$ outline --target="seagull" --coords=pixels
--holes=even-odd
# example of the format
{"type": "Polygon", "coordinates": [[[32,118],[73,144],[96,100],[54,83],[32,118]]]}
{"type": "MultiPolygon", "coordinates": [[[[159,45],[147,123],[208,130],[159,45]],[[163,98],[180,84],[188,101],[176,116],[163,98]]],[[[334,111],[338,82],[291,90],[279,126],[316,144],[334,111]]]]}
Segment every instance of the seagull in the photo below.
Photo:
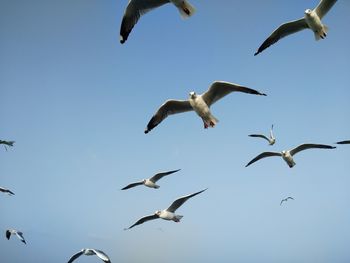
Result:
{"type": "Polygon", "coordinates": [[[205,129],[209,127],[214,127],[218,121],[210,112],[210,106],[220,99],[232,92],[240,92],[258,95],[266,96],[267,95],[256,90],[241,86],[237,84],[221,81],[214,81],[205,93],[198,95],[194,92],[189,92],[189,100],[167,100],[157,111],[151,119],[147,125],[147,127],[144,131],[146,134],[154,128],[159,124],[169,115],[190,111],[194,110],[202,119],[204,124],[205,129]]]}
{"type": "Polygon", "coordinates": [[[346,140],[344,141],[340,141],[335,144],[350,144],[350,140],[346,140]]]}
{"type": "Polygon", "coordinates": [[[163,210],[158,210],[152,215],[145,216],[138,220],[138,221],[128,228],[127,228],[123,230],[127,230],[130,229],[147,221],[148,221],[160,218],[166,220],[171,220],[175,222],[180,222],[180,221],[183,216],[181,215],[177,215],[176,216],[175,211],[189,199],[203,192],[208,189],[205,189],[198,192],[185,196],[179,198],[172,203],[167,209],[163,210]]]}
{"type": "Polygon", "coordinates": [[[121,190],[125,190],[139,185],[144,185],[151,188],[157,189],[161,186],[156,185],[156,182],[163,177],[179,171],[182,169],[177,169],[179,170],[176,170],[165,172],[158,173],[152,177],[138,182],[132,183],[121,189],[121,190]]]}
{"type": "Polygon", "coordinates": [[[26,243],[26,242],[23,236],[23,233],[19,231],[13,229],[9,229],[7,230],[6,231],[6,237],[9,241],[11,235],[16,235],[25,245],[26,243]]]}
{"type": "Polygon", "coordinates": [[[94,249],[84,248],[86,249],[83,249],[71,257],[69,261],[67,262],[69,263],[73,262],[76,259],[82,255],[84,255],[89,256],[94,255],[98,256],[101,260],[107,263],[111,263],[110,259],[109,258],[103,251],[94,249]]]}
{"type": "Polygon", "coordinates": [[[283,24],[278,27],[262,44],[254,55],[255,56],[284,37],[302,30],[309,28],[314,32],[315,38],[317,40],[324,39],[327,34],[328,28],[326,25],[322,24],[321,20],[327,13],[335,3],[338,0],[321,0],[317,7],[312,10],[307,8],[304,12],[304,17],[298,20],[291,21],[283,24]]]}
{"type": "Polygon", "coordinates": [[[294,200],[294,198],[292,197],[288,197],[286,198],[281,200],[280,205],[282,205],[282,203],[289,200],[289,199],[294,200]]]}
{"type": "Polygon", "coordinates": [[[293,149],[280,152],[264,152],[259,155],[250,161],[245,167],[247,167],[253,163],[263,158],[273,156],[281,156],[283,159],[288,165],[291,168],[296,164],[293,159],[293,155],[294,155],[299,152],[304,150],[313,148],[326,149],[333,149],[337,147],[327,145],[319,144],[301,144],[293,149]]]}
{"type": "Polygon", "coordinates": [[[268,141],[269,142],[269,146],[270,145],[276,144],[275,143],[276,140],[273,134],[273,124],[270,131],[270,134],[269,139],[267,136],[260,134],[252,134],[248,136],[253,137],[259,137],[264,139],[268,141]]]}
{"type": "Polygon", "coordinates": [[[1,187],[0,188],[0,192],[7,193],[9,195],[15,195],[13,192],[8,189],[1,187]]]}
{"type": "Polygon", "coordinates": [[[7,147],[5,146],[9,146],[12,147],[15,142],[16,141],[10,141],[0,140],[0,144],[3,144],[7,152],[7,147]]]}
{"type": "Polygon", "coordinates": [[[170,3],[174,4],[178,9],[183,19],[190,17],[195,13],[195,9],[188,1],[184,0],[130,0],[124,14],[121,25],[120,32],[120,43],[123,44],[127,40],[130,33],[142,15],[153,9],[161,6],[165,4],[170,3]]]}

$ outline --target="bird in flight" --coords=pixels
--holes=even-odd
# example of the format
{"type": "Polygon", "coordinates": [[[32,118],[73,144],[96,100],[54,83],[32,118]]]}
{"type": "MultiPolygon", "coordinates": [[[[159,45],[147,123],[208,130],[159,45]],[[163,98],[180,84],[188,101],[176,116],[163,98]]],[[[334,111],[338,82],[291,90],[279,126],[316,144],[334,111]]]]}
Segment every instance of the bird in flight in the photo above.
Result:
{"type": "Polygon", "coordinates": [[[163,210],[158,210],[152,215],[145,216],[140,219],[128,228],[127,228],[123,230],[127,230],[148,221],[160,218],[166,220],[177,222],[181,222],[180,221],[183,216],[175,214],[175,211],[181,206],[189,199],[203,192],[208,189],[205,189],[198,192],[185,196],[179,198],[174,201],[167,209],[163,210]]]}
{"type": "Polygon", "coordinates": [[[130,0],[126,8],[122,21],[120,31],[120,43],[123,44],[127,39],[133,28],[136,24],[142,15],[153,9],[157,8],[165,4],[170,3],[174,4],[181,14],[182,18],[187,18],[191,16],[195,13],[195,9],[188,1],[184,0],[130,0]]]}
{"type": "Polygon", "coordinates": [[[282,203],[288,201],[289,199],[294,200],[294,198],[292,197],[288,197],[286,198],[281,200],[280,205],[282,205],[282,203]]]}
{"type": "Polygon", "coordinates": [[[317,148],[320,149],[334,149],[337,147],[327,145],[319,144],[301,144],[293,149],[280,152],[264,152],[259,155],[250,161],[246,166],[247,167],[253,163],[261,159],[266,157],[277,156],[281,156],[283,159],[288,165],[291,168],[296,164],[293,159],[293,156],[297,153],[304,150],[309,149],[317,148]]]}
{"type": "Polygon", "coordinates": [[[273,126],[272,124],[270,131],[269,137],[266,136],[262,134],[251,134],[248,136],[253,137],[257,137],[262,138],[268,141],[269,145],[272,145],[270,146],[274,145],[276,140],[273,134],[273,126]]]}
{"type": "Polygon", "coordinates": [[[316,40],[323,39],[327,36],[328,27],[321,22],[321,20],[327,13],[335,3],[338,0],[321,0],[317,7],[314,10],[308,9],[305,10],[303,18],[285,23],[279,26],[262,44],[258,49],[254,55],[255,56],[284,37],[300,31],[306,29],[311,29],[314,33],[316,40]]]}
{"type": "Polygon", "coordinates": [[[25,245],[26,243],[26,242],[23,236],[23,233],[14,229],[9,229],[7,230],[6,231],[6,238],[9,240],[11,236],[12,235],[16,235],[25,245]]]}
{"type": "Polygon", "coordinates": [[[210,110],[210,106],[219,100],[232,92],[241,92],[250,94],[266,96],[267,95],[256,90],[252,89],[232,83],[221,81],[214,81],[205,93],[198,95],[194,92],[189,92],[189,100],[168,100],[163,104],[160,107],[150,120],[144,132],[147,134],[149,132],[159,124],[166,118],[170,115],[194,110],[198,116],[202,118],[204,125],[205,129],[209,127],[214,127],[218,121],[212,114],[210,110]]]}
{"type": "Polygon", "coordinates": [[[0,192],[7,193],[9,195],[15,195],[11,190],[1,187],[0,188],[0,192]]]}
{"type": "Polygon", "coordinates": [[[7,147],[6,146],[14,147],[13,146],[13,145],[15,142],[16,141],[12,141],[0,140],[0,144],[3,144],[7,152],[7,147]]]}
{"type": "Polygon", "coordinates": [[[69,263],[73,262],[76,259],[82,255],[91,256],[91,255],[95,255],[99,258],[106,263],[111,263],[110,259],[109,258],[104,252],[100,250],[94,249],[85,248],[80,251],[72,256],[68,262],[69,263]]]}
{"type": "Polygon", "coordinates": [[[158,173],[152,177],[151,178],[140,180],[142,181],[132,183],[128,185],[121,189],[121,190],[125,190],[139,185],[144,185],[151,188],[157,189],[161,186],[157,185],[156,186],[156,182],[165,176],[169,175],[176,172],[180,171],[182,169],[178,169],[176,170],[170,171],[158,173]]]}

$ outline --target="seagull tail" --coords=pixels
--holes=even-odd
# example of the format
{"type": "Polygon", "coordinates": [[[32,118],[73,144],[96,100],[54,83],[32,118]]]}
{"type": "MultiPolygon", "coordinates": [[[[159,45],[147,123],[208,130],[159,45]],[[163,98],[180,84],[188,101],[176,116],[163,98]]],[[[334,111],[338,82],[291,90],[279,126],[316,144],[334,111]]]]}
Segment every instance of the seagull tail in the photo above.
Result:
{"type": "Polygon", "coordinates": [[[191,17],[196,11],[194,7],[189,2],[185,0],[184,2],[183,0],[180,6],[178,6],[178,8],[182,18],[185,19],[191,17]]]}
{"type": "Polygon", "coordinates": [[[328,26],[324,25],[323,26],[320,32],[316,32],[314,33],[315,37],[316,42],[317,41],[321,39],[324,39],[327,35],[329,29],[328,26]]]}

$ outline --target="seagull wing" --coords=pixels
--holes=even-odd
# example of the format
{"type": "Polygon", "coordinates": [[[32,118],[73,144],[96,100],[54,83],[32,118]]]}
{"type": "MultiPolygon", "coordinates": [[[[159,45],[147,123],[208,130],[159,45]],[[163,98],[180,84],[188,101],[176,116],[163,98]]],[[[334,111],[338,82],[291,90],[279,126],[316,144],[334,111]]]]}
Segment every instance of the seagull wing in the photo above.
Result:
{"type": "Polygon", "coordinates": [[[127,7],[126,8],[122,21],[120,31],[120,42],[123,44],[127,39],[130,33],[137,22],[142,15],[151,10],[167,3],[169,3],[169,0],[146,0],[148,1],[140,0],[130,0],[127,7]]]}
{"type": "Polygon", "coordinates": [[[72,262],[83,254],[83,251],[84,250],[80,251],[71,257],[69,261],[68,262],[68,263],[72,263],[72,262]]]}
{"type": "Polygon", "coordinates": [[[256,90],[252,89],[232,83],[223,81],[215,81],[206,92],[202,94],[202,97],[208,106],[210,106],[220,99],[232,92],[240,92],[258,95],[262,95],[265,96],[267,95],[256,90]]]}
{"type": "Polygon", "coordinates": [[[158,219],[159,217],[158,215],[155,214],[151,215],[145,216],[138,220],[138,221],[128,228],[124,229],[125,230],[131,229],[132,228],[137,225],[139,225],[143,223],[151,220],[158,219]]]}
{"type": "Polygon", "coordinates": [[[346,140],[344,141],[340,141],[335,144],[350,144],[350,140],[346,140]]]}
{"type": "Polygon", "coordinates": [[[257,156],[248,163],[245,167],[247,167],[253,163],[261,159],[266,157],[277,156],[281,156],[281,153],[275,152],[265,152],[261,153],[261,154],[257,156]]]}
{"type": "Polygon", "coordinates": [[[150,178],[151,179],[148,179],[154,183],[163,177],[179,171],[182,169],[178,169],[176,170],[165,172],[159,173],[150,178]]]}
{"type": "Polygon", "coordinates": [[[157,126],[160,123],[166,118],[170,115],[189,111],[193,110],[192,106],[191,106],[189,101],[169,100],[168,100],[160,107],[151,119],[147,125],[147,128],[145,129],[145,133],[147,133],[157,126]]]}
{"type": "Polygon", "coordinates": [[[292,197],[287,197],[287,201],[289,199],[294,200],[294,198],[292,197]]]}
{"type": "Polygon", "coordinates": [[[299,152],[304,150],[313,148],[326,149],[333,149],[337,147],[327,145],[319,144],[304,144],[300,145],[289,151],[292,156],[299,152]]]}
{"type": "Polygon", "coordinates": [[[11,235],[11,231],[10,230],[6,230],[6,237],[9,241],[11,235]]]}
{"type": "Polygon", "coordinates": [[[107,263],[110,263],[111,262],[109,258],[104,252],[100,250],[92,249],[93,252],[102,260],[107,263]]]}
{"type": "Polygon", "coordinates": [[[140,182],[135,182],[128,185],[121,189],[121,190],[125,190],[139,185],[143,185],[143,181],[138,181],[140,182]]]}
{"type": "Polygon", "coordinates": [[[281,206],[282,204],[285,200],[286,199],[282,199],[280,203],[281,206]]]}
{"type": "Polygon", "coordinates": [[[198,192],[185,196],[179,198],[172,203],[166,210],[173,213],[183,204],[190,198],[195,196],[203,192],[208,189],[205,189],[198,192]]]}
{"type": "Polygon", "coordinates": [[[262,138],[268,141],[269,141],[269,137],[268,139],[265,135],[259,134],[252,134],[248,136],[253,137],[257,137],[262,138]]]}
{"type": "Polygon", "coordinates": [[[258,55],[260,53],[264,50],[278,41],[284,37],[302,30],[308,28],[308,26],[305,19],[303,18],[298,20],[288,22],[281,25],[268,37],[258,49],[254,56],[258,55]]]}
{"type": "Polygon", "coordinates": [[[270,130],[270,138],[274,138],[273,131],[273,125],[274,127],[273,123],[270,130]]]}
{"type": "Polygon", "coordinates": [[[315,10],[320,19],[322,19],[332,7],[336,2],[338,0],[321,0],[317,7],[316,6],[315,10]]]}
{"type": "Polygon", "coordinates": [[[23,236],[23,233],[21,232],[15,231],[17,232],[15,232],[17,237],[24,243],[26,244],[26,242],[23,236]]]}

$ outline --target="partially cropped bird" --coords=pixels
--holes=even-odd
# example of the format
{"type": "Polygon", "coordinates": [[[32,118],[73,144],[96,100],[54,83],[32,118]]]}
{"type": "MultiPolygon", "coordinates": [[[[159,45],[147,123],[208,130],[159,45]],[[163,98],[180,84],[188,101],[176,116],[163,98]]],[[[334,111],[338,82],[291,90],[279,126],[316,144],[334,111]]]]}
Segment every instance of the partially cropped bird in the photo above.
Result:
{"type": "Polygon", "coordinates": [[[276,140],[276,139],[273,134],[273,125],[272,125],[270,130],[270,134],[269,137],[266,136],[262,134],[251,134],[248,136],[253,137],[257,137],[262,138],[268,141],[269,145],[274,145],[276,140]]]}
{"type": "Polygon", "coordinates": [[[25,244],[26,244],[26,242],[23,236],[23,233],[14,229],[9,229],[7,230],[6,231],[6,238],[9,240],[11,236],[12,235],[16,235],[20,240],[21,241],[25,244]]]}
{"type": "Polygon", "coordinates": [[[11,195],[15,195],[11,190],[1,187],[0,188],[0,192],[7,193],[5,194],[11,195]]]}
{"type": "Polygon", "coordinates": [[[7,146],[13,147],[13,146],[15,142],[16,141],[12,141],[0,140],[0,144],[3,144],[6,150],[7,151],[6,145],[7,146]]]}
{"type": "Polygon", "coordinates": [[[350,140],[346,140],[344,141],[340,141],[336,143],[338,144],[350,144],[350,140]]]}
{"type": "Polygon", "coordinates": [[[71,263],[76,259],[82,255],[90,256],[95,255],[99,258],[106,263],[111,263],[110,259],[109,258],[103,251],[95,249],[85,248],[80,251],[72,256],[69,260],[68,263],[71,263]]]}

